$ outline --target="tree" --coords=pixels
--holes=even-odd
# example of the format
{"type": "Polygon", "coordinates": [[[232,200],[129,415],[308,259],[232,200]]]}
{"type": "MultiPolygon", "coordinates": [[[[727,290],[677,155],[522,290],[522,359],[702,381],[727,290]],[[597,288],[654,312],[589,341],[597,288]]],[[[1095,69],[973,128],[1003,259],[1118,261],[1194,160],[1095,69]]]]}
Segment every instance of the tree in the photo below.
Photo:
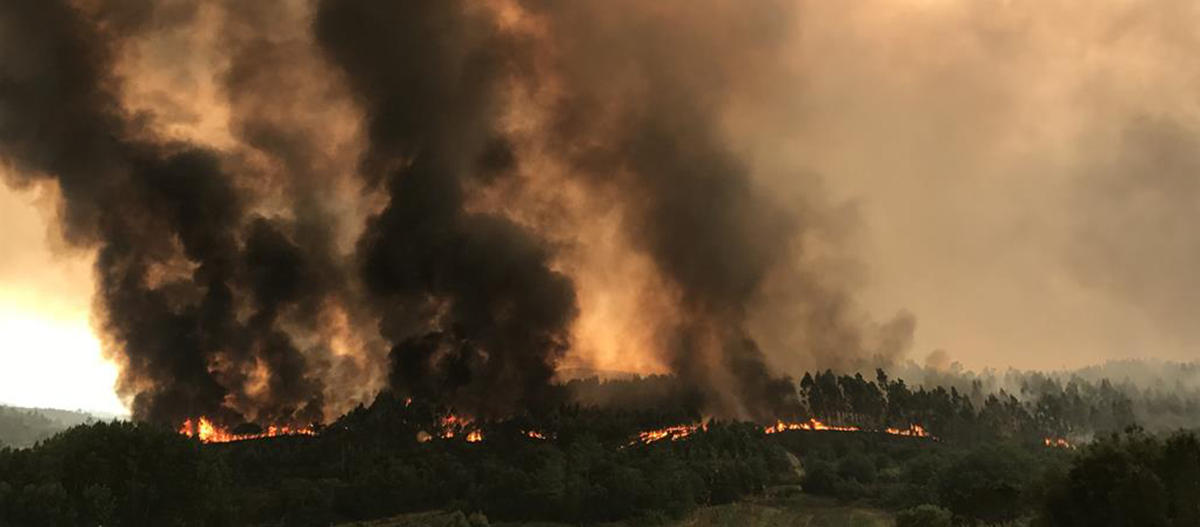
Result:
{"type": "MultiPolygon", "coordinates": [[[[1189,525],[1195,511],[1192,484],[1172,477],[1163,478],[1164,462],[1164,449],[1161,441],[1133,429],[1127,434],[1099,440],[1082,452],[1067,475],[1049,490],[1040,520],[1041,525],[1054,527],[1117,526],[1133,525],[1149,527],[1165,527],[1189,525]],[[1180,485],[1179,502],[1173,500],[1176,485],[1180,485]]],[[[1171,461],[1182,463],[1182,469],[1187,470],[1193,456],[1191,441],[1182,436],[1176,439],[1171,461]]]]}
{"type": "Polygon", "coordinates": [[[942,502],[955,514],[991,523],[1011,521],[1022,515],[1028,508],[1023,492],[1033,480],[1036,473],[1036,466],[1028,454],[1014,447],[996,445],[979,448],[952,465],[941,480],[942,502]]]}

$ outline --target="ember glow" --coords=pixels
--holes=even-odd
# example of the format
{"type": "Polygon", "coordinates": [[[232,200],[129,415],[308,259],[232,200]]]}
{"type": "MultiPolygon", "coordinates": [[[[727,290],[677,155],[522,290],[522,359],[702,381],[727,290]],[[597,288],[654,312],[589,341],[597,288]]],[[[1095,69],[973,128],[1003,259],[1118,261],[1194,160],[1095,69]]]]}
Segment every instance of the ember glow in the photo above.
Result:
{"type": "Polygon", "coordinates": [[[477,428],[472,426],[472,419],[461,417],[454,414],[449,414],[440,421],[440,432],[436,435],[443,439],[451,439],[457,436],[465,436],[466,441],[474,443],[483,441],[483,432],[477,428]]]}
{"type": "Polygon", "coordinates": [[[288,426],[269,426],[265,431],[255,434],[233,434],[225,428],[216,425],[206,417],[201,417],[195,420],[187,419],[181,426],[178,432],[189,437],[195,437],[205,443],[222,443],[294,435],[316,435],[315,431],[310,428],[295,428],[288,426]]]}
{"type": "Polygon", "coordinates": [[[693,424],[691,425],[680,425],[640,432],[637,439],[632,444],[638,444],[636,443],[648,444],[665,439],[669,439],[673,441],[682,439],[691,435],[698,431],[705,430],[704,424],[693,424]]]}
{"type": "Polygon", "coordinates": [[[831,426],[815,419],[811,419],[806,422],[785,422],[781,420],[774,425],[769,425],[764,429],[765,433],[770,434],[788,431],[800,430],[817,431],[833,431],[856,432],[861,431],[860,428],[851,426],[831,426]]]}
{"type": "MultiPolygon", "coordinates": [[[[899,436],[935,439],[924,427],[915,424],[905,428],[888,428],[881,431],[867,430],[854,426],[847,426],[831,425],[815,419],[811,419],[807,421],[791,422],[779,420],[774,424],[765,426],[763,430],[765,434],[772,434],[789,431],[825,431],[848,432],[876,432],[899,436]]],[[[631,442],[630,446],[638,444],[648,444],[667,439],[674,441],[683,439],[707,429],[706,424],[686,424],[667,427],[640,432],[635,440],[631,442]]]]}
{"type": "Polygon", "coordinates": [[[920,425],[912,424],[908,429],[887,428],[884,432],[888,434],[912,437],[932,438],[932,436],[920,425]]]}
{"type": "Polygon", "coordinates": [[[1064,438],[1044,438],[1044,445],[1051,448],[1056,448],[1072,450],[1076,449],[1076,446],[1064,438]]]}
{"type": "Polygon", "coordinates": [[[447,439],[455,437],[459,432],[469,424],[469,421],[460,418],[454,414],[450,414],[443,418],[440,424],[442,430],[440,436],[443,438],[447,439]]]}
{"type": "MultiPolygon", "coordinates": [[[[768,434],[801,430],[808,431],[872,432],[874,430],[866,430],[853,426],[842,426],[830,425],[815,419],[802,422],[786,422],[781,420],[772,425],[765,426],[764,432],[768,434]]],[[[914,424],[906,428],[887,428],[881,431],[889,435],[936,439],[921,425],[914,424]]]]}

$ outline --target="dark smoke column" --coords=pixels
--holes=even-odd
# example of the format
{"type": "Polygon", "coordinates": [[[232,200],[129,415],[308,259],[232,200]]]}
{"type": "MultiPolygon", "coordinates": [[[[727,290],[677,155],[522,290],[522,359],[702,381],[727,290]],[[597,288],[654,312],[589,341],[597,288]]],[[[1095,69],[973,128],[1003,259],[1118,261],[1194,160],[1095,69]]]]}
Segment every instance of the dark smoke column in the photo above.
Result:
{"type": "MultiPolygon", "coordinates": [[[[563,94],[552,106],[554,123],[548,140],[578,176],[627,198],[620,204],[627,239],[653,260],[658,272],[677,290],[683,322],[662,332],[668,366],[705,399],[709,411],[720,416],[766,420],[787,411],[796,398],[791,382],[773,375],[747,327],[748,312],[772,269],[789,259],[788,246],[808,228],[755,187],[748,164],[728,144],[722,120],[741,76],[755,74],[761,60],[775,52],[794,10],[789,1],[666,0],[651,2],[624,0],[593,2],[520,0],[528,13],[546,26],[542,47],[553,52],[552,76],[563,94]]],[[[806,301],[822,304],[834,301],[826,291],[805,291],[806,301]]]]}
{"type": "Polygon", "coordinates": [[[6,182],[18,186],[46,180],[61,190],[61,229],[72,244],[96,249],[97,314],[121,368],[118,391],[132,400],[133,417],[172,426],[201,415],[228,425],[249,418],[272,424],[300,424],[323,420],[324,389],[321,372],[296,345],[280,323],[287,313],[318,302],[326,293],[312,289],[312,257],[292,241],[293,229],[287,220],[259,217],[247,212],[254,199],[223,166],[219,153],[189,145],[156,141],[143,122],[129,117],[121,104],[115,59],[122,46],[156,18],[154,2],[113,5],[90,15],[63,1],[1,0],[0,5],[0,157],[10,165],[6,182]]]}
{"type": "Polygon", "coordinates": [[[502,414],[523,406],[549,401],[550,381],[556,362],[569,347],[568,330],[577,313],[574,289],[568,278],[549,269],[550,256],[542,241],[504,217],[465,211],[465,187],[511,174],[517,159],[496,124],[504,103],[504,83],[511,72],[515,44],[501,36],[477,3],[460,0],[324,0],[319,4],[315,26],[317,38],[333,62],[340,67],[364,107],[369,144],[360,168],[363,176],[383,189],[389,198],[385,210],[369,220],[359,244],[359,264],[379,317],[381,334],[393,344],[391,386],[399,393],[438,400],[479,415],[502,414]]]}

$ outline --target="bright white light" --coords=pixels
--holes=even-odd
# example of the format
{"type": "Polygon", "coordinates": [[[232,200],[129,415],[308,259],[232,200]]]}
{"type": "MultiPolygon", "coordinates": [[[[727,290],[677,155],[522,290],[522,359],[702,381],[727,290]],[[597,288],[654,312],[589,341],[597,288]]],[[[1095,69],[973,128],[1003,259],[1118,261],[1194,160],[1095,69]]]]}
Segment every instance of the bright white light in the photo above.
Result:
{"type": "Polygon", "coordinates": [[[102,358],[100,341],[93,334],[86,319],[57,319],[42,313],[21,312],[21,306],[0,304],[0,402],[20,406],[87,410],[118,414],[127,412],[112,390],[117,376],[117,367],[102,358]]]}
{"type": "Polygon", "coordinates": [[[94,288],[91,271],[92,255],[78,251],[53,250],[51,216],[57,190],[48,185],[15,192],[0,183],[0,404],[73,410],[78,409],[116,414],[128,413],[114,393],[117,368],[103,358],[100,343],[88,323],[94,288]]]}

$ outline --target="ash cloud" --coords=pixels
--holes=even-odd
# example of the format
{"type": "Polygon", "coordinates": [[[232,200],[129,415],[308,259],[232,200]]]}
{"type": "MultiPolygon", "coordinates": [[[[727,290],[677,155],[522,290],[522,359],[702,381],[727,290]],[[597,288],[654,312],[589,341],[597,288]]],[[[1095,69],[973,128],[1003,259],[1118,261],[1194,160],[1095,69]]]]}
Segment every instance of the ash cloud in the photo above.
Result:
{"type": "Polygon", "coordinates": [[[651,285],[615,318],[640,321],[651,336],[639,352],[655,355],[714,416],[767,419],[791,410],[797,394],[771,364],[855,365],[893,359],[910,345],[915,322],[907,315],[880,325],[862,312],[841,246],[855,212],[833,204],[817,177],[804,172],[783,195],[733,133],[729,119],[779,73],[776,59],[794,28],[795,3],[780,0],[569,3],[526,0],[475,2],[460,0],[282,2],[272,5],[230,1],[189,8],[182,2],[81,4],[0,0],[0,155],[11,165],[10,186],[47,182],[61,188],[61,229],[75,245],[96,250],[97,317],[122,371],[118,391],[132,401],[134,417],[173,425],[201,414],[231,425],[243,420],[289,425],[323,420],[372,395],[384,381],[397,394],[430,399],[482,418],[562,401],[552,376],[576,346],[583,306],[595,307],[592,274],[606,261],[582,263],[592,242],[632,264],[629,283],[651,285]],[[129,100],[147,66],[189,70],[179,78],[213,77],[220,107],[188,109],[189,101],[167,95],[161,109],[129,100]],[[139,62],[136,52],[168,28],[219,35],[206,52],[168,45],[165,57],[139,62]],[[171,120],[229,114],[216,137],[175,133],[171,120]]]}
{"type": "MultiPolygon", "coordinates": [[[[836,219],[821,206],[802,210],[773,198],[756,176],[750,159],[731,140],[726,122],[734,105],[757,82],[776,73],[772,58],[779,53],[796,15],[794,2],[657,2],[650,6],[635,2],[596,4],[522,1],[535,25],[549,65],[541,80],[562,92],[545,104],[550,115],[545,133],[551,150],[567,165],[570,176],[620,197],[621,227],[633,250],[649,257],[679,307],[675,319],[660,322],[658,342],[667,366],[701,395],[709,412],[722,416],[769,419],[796,403],[786,379],[773,374],[753,328],[756,310],[781,308],[779,298],[800,306],[786,332],[808,336],[802,347],[775,351],[783,355],[800,355],[826,366],[875,360],[863,340],[872,329],[860,316],[847,288],[822,278],[820,266],[804,264],[806,241],[836,219]],[[837,334],[836,345],[814,345],[827,334],[837,334]]],[[[806,199],[819,202],[825,198],[817,184],[806,189],[806,199]]],[[[889,325],[890,333],[911,333],[911,322],[889,325]]],[[[899,334],[897,352],[903,352],[907,337],[899,334]]]]}
{"type": "Polygon", "coordinates": [[[362,176],[385,190],[389,201],[380,213],[370,218],[358,243],[358,264],[380,320],[380,333],[391,342],[392,389],[402,394],[438,399],[477,414],[494,415],[545,402],[556,363],[569,347],[569,329],[578,311],[572,281],[550,267],[551,254],[536,234],[500,215],[467,211],[465,186],[497,176],[495,170],[518,162],[503,152],[503,132],[498,125],[506,77],[516,65],[515,45],[502,35],[483,12],[464,1],[424,0],[412,2],[325,0],[316,9],[315,36],[364,105],[368,144],[361,167],[362,176]]]}
{"type": "Polygon", "coordinates": [[[0,151],[11,166],[8,183],[21,185],[46,179],[59,187],[61,228],[72,243],[96,249],[97,318],[122,369],[117,391],[130,398],[135,418],[173,425],[201,414],[231,424],[250,418],[275,423],[305,423],[324,420],[324,359],[300,349],[281,321],[291,312],[302,311],[323,295],[319,255],[296,243],[298,225],[282,219],[263,217],[252,210],[255,198],[215,150],[176,141],[156,140],[143,117],[126,112],[120,97],[122,82],[113,75],[123,48],[149,25],[187,22],[189,13],[172,8],[158,13],[152,4],[111,4],[93,12],[61,1],[31,3],[3,2],[0,6],[5,51],[0,59],[0,151]]]}

